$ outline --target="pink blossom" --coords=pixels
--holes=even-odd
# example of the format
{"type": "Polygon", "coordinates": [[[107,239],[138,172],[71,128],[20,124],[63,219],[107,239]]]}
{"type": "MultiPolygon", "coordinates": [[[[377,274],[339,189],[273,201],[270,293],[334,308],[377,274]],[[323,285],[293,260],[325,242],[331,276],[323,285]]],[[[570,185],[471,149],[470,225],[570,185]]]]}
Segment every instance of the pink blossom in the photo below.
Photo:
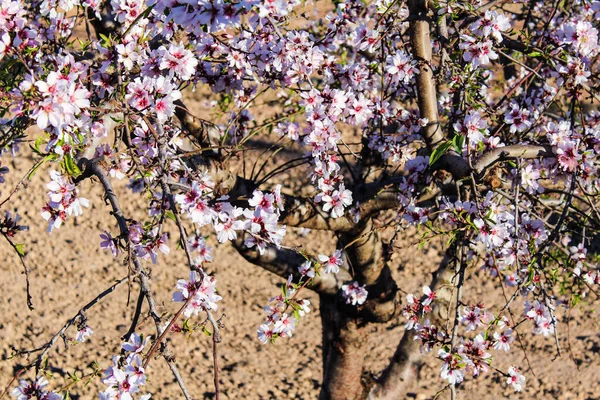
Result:
{"type": "Polygon", "coordinates": [[[514,337],[512,335],[513,332],[512,329],[507,329],[501,333],[495,332],[493,336],[494,336],[495,341],[494,345],[494,349],[499,350],[503,350],[507,352],[510,350],[510,344],[514,341],[514,337]]]}
{"type": "Polygon", "coordinates": [[[510,133],[522,132],[531,127],[532,123],[529,119],[530,115],[530,111],[524,108],[520,108],[518,105],[513,103],[510,110],[506,112],[504,120],[510,127],[510,133]]]}
{"type": "Polygon", "coordinates": [[[261,324],[257,332],[258,338],[261,343],[265,344],[272,339],[275,333],[270,325],[266,324],[261,324]]]}
{"type": "Polygon", "coordinates": [[[160,69],[167,69],[170,74],[176,74],[183,80],[189,80],[194,73],[195,69],[198,64],[198,61],[190,51],[184,48],[182,44],[177,45],[171,44],[167,50],[165,50],[163,58],[160,64],[160,69]]]}
{"type": "Polygon", "coordinates": [[[323,204],[323,211],[327,212],[331,210],[331,214],[333,218],[338,218],[342,216],[346,207],[352,205],[352,194],[350,190],[347,190],[343,184],[340,184],[338,190],[334,190],[330,195],[324,195],[322,198],[323,204]]]}
{"type": "Polygon", "coordinates": [[[423,305],[428,306],[436,299],[436,292],[431,290],[429,286],[423,286],[423,293],[425,296],[425,298],[422,303],[423,305]]]}
{"type": "Polygon", "coordinates": [[[459,365],[459,361],[457,357],[441,349],[439,349],[438,357],[445,361],[441,370],[441,378],[447,380],[449,384],[454,385],[462,382],[464,378],[464,372],[459,365]]]}
{"type": "Polygon", "coordinates": [[[368,293],[365,288],[365,285],[360,286],[358,282],[355,281],[349,284],[342,285],[342,294],[345,299],[347,304],[358,305],[363,304],[367,299],[368,293]]]}
{"type": "Polygon", "coordinates": [[[48,380],[43,377],[38,377],[35,382],[29,382],[25,380],[19,380],[19,386],[11,391],[11,395],[18,400],[40,399],[43,400],[61,400],[63,396],[55,392],[51,392],[46,389],[48,385],[48,380]]]}
{"type": "Polygon", "coordinates": [[[77,332],[75,340],[79,342],[85,342],[86,338],[89,338],[94,332],[89,326],[85,325],[84,327],[79,330],[77,332]]]}
{"type": "Polygon", "coordinates": [[[111,234],[107,231],[105,229],[104,233],[100,234],[100,239],[101,237],[102,241],[100,244],[100,247],[105,250],[109,250],[115,258],[119,253],[119,248],[117,247],[115,239],[112,238],[111,234]]]}
{"type": "Polygon", "coordinates": [[[507,384],[511,385],[516,392],[520,392],[523,388],[526,382],[526,377],[520,373],[516,366],[509,366],[508,373],[507,384]]]}
{"type": "Polygon", "coordinates": [[[273,330],[273,332],[278,334],[282,337],[291,337],[296,327],[297,321],[293,316],[290,316],[286,313],[282,314],[280,319],[276,321],[273,330]]]}
{"type": "Polygon", "coordinates": [[[339,271],[339,267],[343,264],[342,254],[341,250],[337,249],[332,256],[320,255],[319,254],[318,258],[324,269],[324,273],[332,273],[337,274],[339,271]]]}
{"type": "Polygon", "coordinates": [[[188,318],[205,310],[211,310],[215,311],[219,308],[216,303],[223,298],[217,294],[216,287],[216,279],[205,274],[201,277],[199,273],[195,271],[190,271],[190,280],[188,281],[182,279],[178,281],[176,286],[178,291],[173,294],[173,301],[180,302],[184,302],[193,297],[184,311],[184,315],[188,318]]]}

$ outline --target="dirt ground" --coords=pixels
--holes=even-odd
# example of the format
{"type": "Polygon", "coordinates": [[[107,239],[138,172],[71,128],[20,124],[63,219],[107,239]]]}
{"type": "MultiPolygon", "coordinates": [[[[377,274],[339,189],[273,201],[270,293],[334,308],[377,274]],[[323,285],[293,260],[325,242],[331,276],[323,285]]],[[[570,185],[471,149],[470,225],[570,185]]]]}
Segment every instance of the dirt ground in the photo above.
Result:
{"type": "MultiPolygon", "coordinates": [[[[8,211],[18,211],[31,230],[18,238],[26,245],[35,311],[28,311],[25,302],[25,280],[17,257],[3,240],[0,244],[0,332],[0,387],[5,387],[18,367],[28,361],[24,358],[10,358],[13,349],[33,348],[42,345],[84,304],[127,273],[125,265],[101,251],[99,233],[105,229],[116,233],[116,226],[98,188],[86,181],[81,188],[82,195],[92,201],[82,217],[71,219],[60,229],[48,234],[40,214],[46,195],[47,170],[40,170],[26,189],[18,192],[8,211]]],[[[314,399],[318,396],[322,372],[321,355],[321,331],[317,295],[307,292],[314,309],[302,321],[293,337],[270,346],[259,343],[255,333],[262,320],[262,308],[270,296],[277,294],[281,279],[246,262],[230,246],[217,246],[210,270],[216,277],[223,300],[219,305],[219,315],[224,314],[223,342],[219,346],[220,379],[223,399],[314,399]]],[[[524,351],[515,348],[513,361],[498,353],[493,365],[505,371],[511,362],[522,367],[528,377],[525,391],[517,395],[505,385],[501,376],[468,379],[458,387],[462,398],[495,399],[501,397],[515,399],[600,399],[600,331],[596,314],[598,307],[591,304],[567,312],[561,310],[560,341],[563,354],[552,362],[556,352],[553,338],[523,335],[524,351]],[[525,352],[531,366],[528,371],[525,352]]],[[[89,341],[66,348],[61,340],[50,354],[49,369],[53,375],[51,386],[56,389],[68,384],[67,373],[85,374],[91,372],[93,361],[105,369],[110,363],[111,355],[118,353],[121,335],[127,332],[137,293],[134,285],[131,303],[127,306],[128,288],[125,284],[86,314],[95,333],[89,341]]],[[[180,334],[171,338],[177,364],[192,395],[197,399],[214,397],[212,378],[211,339],[198,332],[187,338],[180,334]]],[[[402,291],[415,292],[428,281],[440,258],[441,245],[436,241],[422,251],[417,249],[415,231],[405,231],[397,243],[403,249],[392,259],[392,266],[402,291]]],[[[159,258],[159,264],[152,267],[153,288],[164,312],[174,313],[177,307],[170,301],[176,280],[187,276],[187,269],[182,251],[175,249],[175,227],[170,225],[172,256],[159,258]]],[[[400,317],[390,323],[372,327],[366,364],[375,374],[385,366],[403,332],[404,319],[400,317]]],[[[157,399],[178,399],[182,397],[165,362],[159,358],[149,364],[147,389],[157,399]]],[[[426,362],[405,398],[430,399],[445,385],[439,377],[440,364],[432,357],[425,357],[426,362]]],[[[483,299],[488,307],[500,306],[503,298],[490,279],[474,269],[467,278],[466,301],[483,299]]],[[[335,241],[325,233],[313,231],[300,238],[291,231],[290,236],[303,242],[305,247],[314,251],[333,249],[335,241]]],[[[81,382],[71,387],[71,399],[94,399],[101,385],[96,377],[88,386],[81,382]]],[[[2,197],[25,172],[32,160],[14,159],[10,165],[11,173],[2,189],[2,197]]],[[[143,199],[131,197],[122,204],[128,216],[142,216],[143,199]]],[[[139,331],[154,333],[149,320],[139,331]]],[[[123,183],[116,185],[123,200],[126,192],[123,183]]],[[[74,339],[75,329],[69,328],[66,336],[74,339]]]]}

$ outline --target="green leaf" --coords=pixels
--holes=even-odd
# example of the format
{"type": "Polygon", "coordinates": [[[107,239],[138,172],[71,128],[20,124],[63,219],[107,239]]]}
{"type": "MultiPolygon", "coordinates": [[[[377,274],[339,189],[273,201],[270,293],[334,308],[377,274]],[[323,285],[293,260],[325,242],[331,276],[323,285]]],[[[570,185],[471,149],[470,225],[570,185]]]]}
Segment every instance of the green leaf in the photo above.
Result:
{"type": "Polygon", "coordinates": [[[171,210],[167,210],[165,214],[165,216],[175,222],[176,222],[176,218],[174,214],[171,210]]]}
{"type": "Polygon", "coordinates": [[[452,142],[453,146],[455,150],[459,155],[460,153],[461,155],[465,140],[465,136],[457,134],[453,137],[452,142]]]}
{"type": "Polygon", "coordinates": [[[68,174],[75,177],[81,174],[81,172],[71,155],[65,155],[64,158],[64,167],[68,174]]]}
{"type": "Polygon", "coordinates": [[[17,243],[16,245],[15,243],[15,249],[21,257],[25,256],[24,245],[25,244],[21,244],[17,243]]]}
{"type": "Polygon", "coordinates": [[[101,44],[105,47],[110,44],[111,40],[110,38],[105,35],[101,33],[99,35],[102,40],[101,44]]]}
{"type": "Polygon", "coordinates": [[[67,372],[67,374],[70,380],[71,380],[75,383],[79,382],[80,379],[79,378],[76,374],[75,372],[67,372]]]}
{"type": "Polygon", "coordinates": [[[445,142],[436,148],[432,153],[430,157],[429,164],[430,166],[436,163],[449,149],[452,145],[452,142],[445,142]]]}
{"type": "Polygon", "coordinates": [[[450,236],[446,243],[446,247],[449,247],[456,239],[456,232],[452,231],[450,232],[450,236]]]}
{"type": "Polygon", "coordinates": [[[185,320],[182,326],[182,330],[188,332],[186,331],[191,331],[191,328],[189,324],[189,318],[185,320]]]}
{"type": "Polygon", "coordinates": [[[210,337],[211,336],[212,336],[211,332],[204,326],[202,326],[202,330],[204,334],[210,337]]]}
{"type": "Polygon", "coordinates": [[[28,180],[30,180],[37,171],[44,163],[53,159],[52,155],[47,155],[45,158],[40,161],[32,168],[27,177],[28,180]]]}
{"type": "Polygon", "coordinates": [[[110,117],[115,123],[120,124],[124,122],[124,119],[119,118],[115,116],[110,115],[110,117]]]}
{"type": "Polygon", "coordinates": [[[35,141],[34,146],[31,146],[32,150],[36,153],[40,155],[44,155],[43,154],[39,149],[41,144],[46,141],[46,138],[42,136],[39,136],[35,141]]]}
{"type": "Polygon", "coordinates": [[[540,52],[536,51],[526,54],[531,57],[540,57],[544,55],[540,52]]]}

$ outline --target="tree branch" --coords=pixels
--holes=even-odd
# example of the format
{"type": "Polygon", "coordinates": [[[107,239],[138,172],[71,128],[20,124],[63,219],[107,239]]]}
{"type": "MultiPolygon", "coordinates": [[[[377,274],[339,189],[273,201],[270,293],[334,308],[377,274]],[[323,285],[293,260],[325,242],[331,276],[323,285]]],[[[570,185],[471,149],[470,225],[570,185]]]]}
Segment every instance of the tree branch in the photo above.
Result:
{"type": "Polygon", "coordinates": [[[545,145],[512,145],[510,146],[500,147],[492,150],[483,155],[475,164],[473,168],[476,173],[480,175],[489,167],[497,162],[513,159],[530,159],[554,157],[551,146],[545,145]]]}
{"type": "MultiPolygon", "coordinates": [[[[243,243],[243,239],[239,238],[232,242],[233,246],[244,259],[249,262],[286,279],[292,274],[297,281],[301,276],[298,269],[307,259],[295,251],[287,249],[278,249],[272,246],[267,246],[262,255],[256,248],[247,248],[243,243]]],[[[352,279],[349,273],[342,268],[338,274],[322,274],[313,278],[313,284],[306,287],[318,293],[332,295],[336,295],[339,291],[344,283],[352,279]]]]}
{"type": "Polygon", "coordinates": [[[445,170],[451,173],[456,181],[469,176],[473,171],[480,179],[489,167],[498,162],[517,159],[526,159],[547,158],[555,156],[550,145],[518,144],[495,148],[484,154],[478,160],[471,169],[464,158],[454,153],[450,153],[443,155],[434,167],[445,170]]]}
{"type": "Polygon", "coordinates": [[[416,75],[417,97],[420,114],[421,118],[427,118],[428,122],[426,126],[421,132],[430,150],[435,149],[444,139],[444,135],[440,127],[436,92],[432,69],[431,65],[432,61],[432,51],[430,33],[430,20],[428,16],[427,0],[408,0],[408,6],[410,14],[409,18],[411,26],[411,42],[413,49],[414,58],[419,62],[419,74],[416,75]]]}
{"type": "MultiPolygon", "coordinates": [[[[118,223],[120,231],[120,236],[125,240],[131,261],[134,265],[136,273],[139,273],[140,289],[141,293],[146,299],[148,303],[150,314],[154,321],[156,326],[157,332],[160,333],[161,318],[156,307],[156,302],[151,292],[148,273],[142,265],[135,253],[131,251],[130,242],[129,238],[130,234],[126,219],[123,213],[118,199],[114,191],[110,180],[101,165],[99,159],[89,160],[85,158],[81,158],[78,163],[79,167],[83,172],[75,182],[79,182],[87,177],[96,176],[102,184],[106,197],[109,201],[112,208],[112,212],[118,223]]],[[[175,373],[177,369],[171,356],[167,356],[168,350],[166,343],[161,354],[173,372],[174,376],[182,390],[186,400],[191,400],[180,375],[175,373]]]]}

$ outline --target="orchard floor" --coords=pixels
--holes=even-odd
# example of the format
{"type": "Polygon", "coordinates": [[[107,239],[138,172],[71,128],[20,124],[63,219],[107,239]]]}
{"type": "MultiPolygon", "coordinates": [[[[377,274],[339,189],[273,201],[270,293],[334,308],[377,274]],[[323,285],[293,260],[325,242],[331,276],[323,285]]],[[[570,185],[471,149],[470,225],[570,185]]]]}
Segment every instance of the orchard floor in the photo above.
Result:
{"type": "MultiPolygon", "coordinates": [[[[87,181],[81,185],[81,194],[92,202],[82,217],[69,219],[64,226],[48,235],[39,212],[46,200],[47,169],[41,169],[34,177],[28,188],[17,192],[11,205],[1,211],[18,211],[30,229],[16,240],[25,244],[35,311],[28,311],[25,300],[25,279],[18,258],[5,241],[0,243],[0,392],[8,384],[18,367],[27,363],[25,358],[11,358],[12,349],[30,349],[44,344],[80,307],[127,273],[121,257],[115,259],[101,251],[99,234],[104,228],[116,234],[116,225],[96,186],[87,181]]],[[[314,308],[301,322],[294,336],[271,345],[262,345],[256,338],[256,330],[262,321],[262,307],[270,297],[279,293],[280,278],[246,262],[228,245],[215,247],[214,263],[208,266],[216,278],[222,299],[218,315],[224,314],[223,340],[219,347],[220,381],[223,399],[317,399],[322,374],[321,353],[321,330],[317,295],[306,293],[314,308]]],[[[494,371],[476,379],[469,377],[457,388],[461,399],[600,399],[600,329],[597,315],[598,305],[591,303],[567,312],[561,309],[559,327],[562,355],[554,360],[556,350],[554,337],[535,337],[529,334],[530,327],[523,326],[524,351],[515,346],[510,359],[502,354],[495,356],[494,366],[505,371],[511,363],[522,367],[527,377],[527,386],[521,394],[514,393],[494,371]],[[528,356],[531,370],[527,369],[524,353],[528,356]]],[[[119,352],[120,338],[127,330],[134,310],[137,287],[133,284],[129,306],[127,285],[122,286],[85,315],[95,333],[88,342],[69,345],[67,349],[61,339],[50,353],[51,387],[58,388],[68,384],[67,373],[88,374],[94,361],[105,369],[111,362],[111,356],[119,352]]],[[[214,398],[211,339],[197,331],[189,339],[180,334],[169,339],[176,354],[176,362],[194,399],[214,398]]],[[[428,282],[440,259],[441,242],[433,242],[422,251],[417,248],[415,231],[403,231],[396,245],[401,247],[390,263],[402,290],[415,293],[428,282]]],[[[183,251],[176,249],[176,228],[171,225],[166,228],[171,234],[170,244],[172,255],[160,255],[158,265],[152,266],[153,286],[162,311],[173,314],[178,307],[170,301],[176,280],[188,276],[183,251]]],[[[404,331],[404,317],[399,318],[385,325],[372,326],[366,365],[375,374],[386,365],[404,331]]],[[[465,302],[483,301],[493,310],[501,306],[504,299],[493,280],[477,270],[471,270],[467,279],[465,302]]],[[[430,399],[446,385],[439,377],[441,364],[430,355],[406,395],[408,399],[430,399]]],[[[181,394],[165,362],[160,357],[149,364],[147,390],[157,399],[182,399],[181,394]]],[[[313,231],[302,237],[290,230],[289,240],[299,243],[312,252],[331,252],[336,243],[327,234],[313,231]]],[[[30,166],[31,160],[4,158],[11,170],[7,183],[0,187],[2,199],[30,166]]],[[[116,184],[126,216],[143,218],[143,199],[133,196],[126,199],[123,184],[116,184]]],[[[83,381],[71,387],[71,399],[94,399],[102,386],[97,377],[86,386],[83,381]]],[[[153,323],[146,321],[138,331],[153,334],[153,323]]],[[[65,335],[71,339],[76,335],[73,327],[65,335]]],[[[450,398],[447,391],[440,398],[450,398]]]]}

